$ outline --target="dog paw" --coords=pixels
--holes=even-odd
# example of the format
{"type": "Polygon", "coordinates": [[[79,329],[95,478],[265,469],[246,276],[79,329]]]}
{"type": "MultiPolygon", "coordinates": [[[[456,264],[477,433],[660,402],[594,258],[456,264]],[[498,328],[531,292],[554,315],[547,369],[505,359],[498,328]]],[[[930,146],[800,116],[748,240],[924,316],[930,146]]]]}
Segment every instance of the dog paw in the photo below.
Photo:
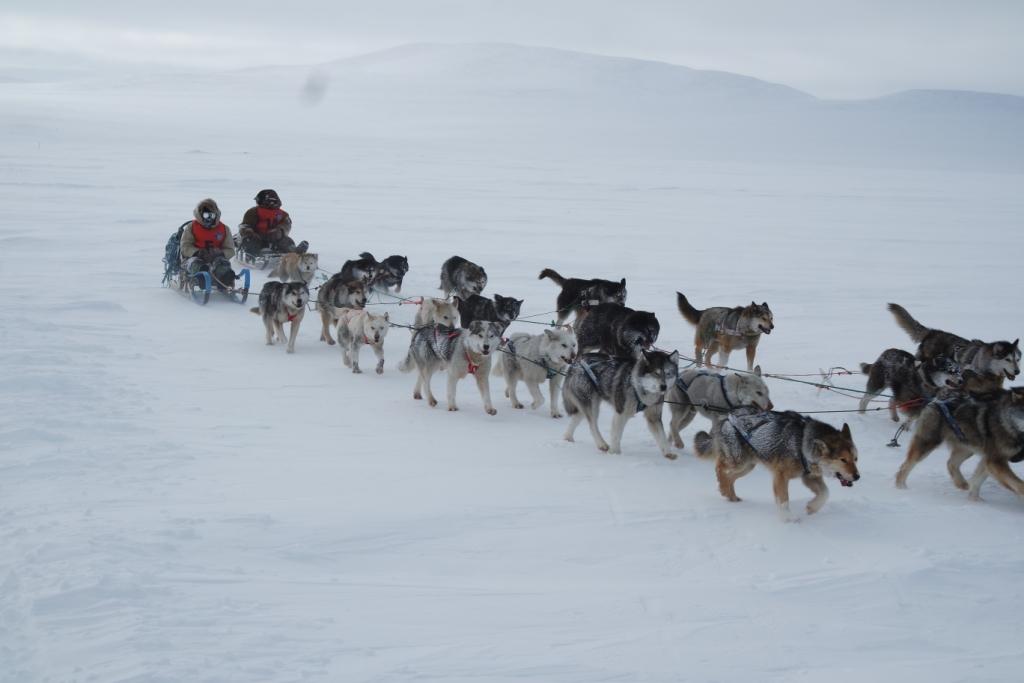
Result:
{"type": "Polygon", "coordinates": [[[514,409],[523,409],[524,405],[523,404],[518,402],[513,402],[512,405],[514,409]]]}
{"type": "Polygon", "coordinates": [[[953,481],[955,487],[961,490],[969,490],[969,486],[968,482],[964,480],[965,481],[953,481]]]}
{"type": "Polygon", "coordinates": [[[607,444],[598,444],[597,446],[598,450],[604,452],[608,452],[610,448],[607,444]]]}
{"type": "Polygon", "coordinates": [[[332,339],[328,339],[326,340],[329,345],[334,345],[337,343],[332,339]]]}
{"type": "Polygon", "coordinates": [[[414,392],[413,396],[414,400],[422,400],[422,395],[418,392],[414,392]]]}
{"type": "Polygon", "coordinates": [[[384,371],[384,368],[382,367],[377,367],[375,371],[377,375],[382,375],[384,371]]]}
{"type": "Polygon", "coordinates": [[[559,419],[563,417],[563,413],[554,412],[550,414],[553,419],[559,419]]]}
{"type": "Polygon", "coordinates": [[[895,484],[896,488],[898,489],[905,490],[908,488],[906,483],[901,481],[897,480],[895,484]]]}
{"type": "Polygon", "coordinates": [[[675,460],[679,457],[676,453],[672,452],[667,452],[663,454],[665,458],[669,459],[670,460],[675,460]]]}
{"type": "Polygon", "coordinates": [[[289,354],[294,354],[295,351],[294,348],[287,348],[286,351],[289,354]]]}
{"type": "Polygon", "coordinates": [[[536,410],[537,409],[543,405],[543,402],[535,402],[530,405],[532,410],[536,410]]]}
{"type": "Polygon", "coordinates": [[[490,408],[485,409],[487,414],[492,415],[492,416],[497,414],[497,410],[492,407],[490,408]]]}
{"type": "Polygon", "coordinates": [[[968,500],[974,502],[983,502],[979,492],[971,492],[968,496],[968,500]]]}
{"type": "Polygon", "coordinates": [[[355,366],[352,368],[352,372],[355,374],[362,374],[362,373],[361,369],[357,366],[355,366]]]}
{"type": "Polygon", "coordinates": [[[571,443],[575,443],[575,440],[573,436],[569,435],[566,435],[563,437],[565,441],[571,443]]]}
{"type": "Polygon", "coordinates": [[[428,403],[430,407],[435,407],[439,404],[438,403],[435,399],[432,398],[428,400],[428,403]]]}

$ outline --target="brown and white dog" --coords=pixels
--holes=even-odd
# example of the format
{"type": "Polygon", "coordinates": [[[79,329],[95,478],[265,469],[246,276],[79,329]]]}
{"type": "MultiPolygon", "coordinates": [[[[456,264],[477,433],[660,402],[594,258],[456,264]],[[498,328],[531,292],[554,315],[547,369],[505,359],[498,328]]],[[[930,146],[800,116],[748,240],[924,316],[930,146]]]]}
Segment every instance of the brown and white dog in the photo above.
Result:
{"type": "Polygon", "coordinates": [[[695,338],[695,358],[698,366],[705,364],[711,367],[711,356],[717,352],[719,366],[727,367],[730,353],[734,350],[746,349],[747,372],[753,372],[756,350],[762,334],[770,334],[774,328],[773,315],[767,303],[757,304],[753,301],[749,306],[735,307],[714,307],[703,310],[695,309],[682,293],[677,292],[677,304],[682,315],[688,322],[696,327],[695,338]]]}

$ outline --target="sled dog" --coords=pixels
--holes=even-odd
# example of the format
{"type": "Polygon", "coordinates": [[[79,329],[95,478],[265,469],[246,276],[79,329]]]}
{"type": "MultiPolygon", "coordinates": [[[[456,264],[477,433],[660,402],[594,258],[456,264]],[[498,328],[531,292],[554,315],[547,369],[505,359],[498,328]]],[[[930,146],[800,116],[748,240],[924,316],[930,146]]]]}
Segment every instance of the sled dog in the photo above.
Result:
{"type": "Polygon", "coordinates": [[[669,406],[671,418],[669,432],[676,447],[682,449],[684,445],[680,432],[691,423],[697,413],[711,420],[713,427],[732,410],[743,407],[753,407],[765,411],[773,409],[767,386],[761,378],[761,368],[757,365],[752,374],[734,372],[718,374],[701,369],[691,368],[681,371],[677,380],[669,389],[665,401],[669,406]]]}
{"type": "Polygon", "coordinates": [[[318,255],[314,253],[284,253],[280,258],[278,262],[270,273],[268,277],[279,278],[284,282],[301,281],[308,285],[314,277],[318,267],[318,255]]]}
{"type": "Polygon", "coordinates": [[[958,390],[963,386],[963,374],[957,362],[945,357],[936,357],[923,362],[916,360],[912,354],[898,348],[891,348],[882,352],[874,364],[860,363],[862,374],[868,375],[866,391],[859,403],[859,412],[864,413],[870,401],[886,390],[890,393],[889,412],[892,421],[899,422],[898,408],[912,418],[919,414],[925,403],[939,393],[941,389],[958,390]]]}
{"type": "Polygon", "coordinates": [[[447,298],[453,294],[465,299],[475,294],[481,294],[487,283],[487,275],[482,267],[459,256],[452,256],[442,264],[440,279],[440,288],[447,298]]]}
{"type": "Polygon", "coordinates": [[[1018,339],[1011,343],[1007,341],[985,342],[978,340],[969,340],[954,334],[940,330],[926,327],[913,318],[901,305],[890,303],[887,308],[894,316],[898,325],[919,345],[916,358],[922,361],[942,357],[952,359],[960,365],[965,377],[965,388],[968,392],[981,393],[1001,388],[1003,379],[1014,380],[1020,373],[1021,352],[1018,339]]]}
{"type": "Polygon", "coordinates": [[[287,353],[294,353],[295,342],[309,299],[309,292],[305,282],[295,282],[285,283],[274,281],[268,281],[263,285],[259,298],[259,306],[249,309],[254,313],[260,314],[266,329],[266,345],[273,345],[275,332],[280,343],[287,343],[287,353]],[[291,323],[289,336],[286,341],[283,325],[286,321],[291,323]]]}
{"type": "MultiPolygon", "coordinates": [[[[409,270],[409,264],[406,256],[392,255],[377,263],[374,276],[370,283],[370,288],[378,291],[387,292],[393,287],[396,293],[400,292],[404,278],[409,270]]],[[[360,256],[373,259],[372,253],[365,252],[360,256]]]]}
{"type": "Polygon", "coordinates": [[[343,282],[359,282],[367,287],[377,274],[378,264],[371,254],[364,252],[356,259],[347,260],[343,265],[339,274],[343,282]]]}
{"type": "Polygon", "coordinates": [[[733,350],[746,349],[747,370],[752,372],[757,347],[762,334],[770,334],[774,328],[773,315],[766,301],[759,305],[754,302],[747,306],[730,308],[716,307],[700,310],[693,307],[682,293],[677,292],[677,305],[683,317],[695,327],[695,356],[698,366],[702,363],[711,367],[711,356],[717,352],[719,366],[727,367],[729,356],[733,350]]]}
{"type": "Polygon", "coordinates": [[[458,313],[455,304],[441,299],[424,297],[417,310],[413,325],[413,335],[418,329],[432,325],[437,325],[454,328],[458,317],[458,313]]]}
{"type": "Polygon", "coordinates": [[[857,450],[847,423],[838,430],[827,424],[791,411],[781,412],[746,408],[732,412],[727,419],[719,421],[710,434],[702,431],[695,436],[694,449],[699,457],[716,459],[716,472],[721,494],[731,502],[741,501],[735,491],[735,481],[746,475],[759,463],[772,471],[774,496],[780,516],[787,521],[791,520],[789,506],[789,480],[799,477],[815,495],[805,507],[808,515],[819,511],[828,499],[829,493],[825,478],[834,475],[845,488],[859,479],[857,464],[857,450]]]}
{"type": "Polygon", "coordinates": [[[577,328],[579,347],[581,352],[601,352],[620,357],[633,357],[641,350],[649,349],[657,340],[660,330],[660,325],[654,313],[635,310],[615,303],[603,303],[592,307],[586,311],[577,328]]]}
{"type": "Polygon", "coordinates": [[[472,321],[479,320],[498,322],[502,324],[502,334],[513,320],[518,317],[523,301],[495,294],[493,300],[479,295],[473,295],[465,299],[455,296],[453,301],[460,315],[460,324],[461,328],[467,328],[472,321]]]}
{"type": "Polygon", "coordinates": [[[571,418],[564,436],[566,441],[574,442],[574,433],[580,423],[586,418],[596,446],[600,450],[615,454],[621,453],[621,440],[626,422],[636,414],[643,413],[649,429],[663,455],[671,460],[677,457],[670,447],[662,423],[662,404],[666,391],[676,380],[678,373],[678,353],[640,351],[635,359],[615,359],[602,354],[587,354],[571,367],[563,385],[563,401],[567,413],[571,418]],[[602,401],[610,402],[614,411],[610,443],[606,442],[598,428],[598,415],[602,401]]]}
{"type": "Polygon", "coordinates": [[[584,309],[602,303],[616,303],[625,306],[627,294],[625,277],[618,282],[600,279],[565,278],[551,268],[544,268],[537,279],[549,278],[562,288],[556,300],[557,321],[560,325],[565,322],[572,312],[578,321],[584,309]]]}
{"type": "Polygon", "coordinates": [[[977,499],[981,484],[990,473],[1004,486],[1018,495],[1024,496],[1024,483],[1010,470],[1009,463],[1024,460],[1024,387],[1017,387],[984,396],[964,397],[947,401],[934,400],[923,409],[917,419],[914,434],[905,459],[896,476],[896,487],[906,488],[907,479],[912,469],[944,442],[950,449],[947,469],[956,487],[969,491],[971,499],[977,499]],[[974,453],[982,454],[982,460],[968,484],[959,467],[974,453]]]}
{"type": "Polygon", "coordinates": [[[417,330],[412,339],[408,353],[399,366],[401,372],[409,372],[415,368],[419,372],[413,395],[414,399],[421,399],[424,390],[430,407],[437,406],[437,401],[431,390],[431,378],[436,372],[447,369],[448,373],[447,390],[447,406],[449,411],[456,411],[456,388],[459,380],[470,374],[474,376],[487,413],[493,415],[497,413],[491,402],[489,382],[492,355],[501,345],[501,331],[499,322],[474,321],[467,329],[450,328],[435,325],[417,330]]]}
{"type": "Polygon", "coordinates": [[[539,387],[548,380],[550,391],[550,413],[552,418],[560,418],[558,395],[561,389],[563,376],[574,359],[577,347],[575,333],[568,327],[559,327],[534,335],[515,333],[510,336],[496,363],[494,374],[504,376],[507,387],[506,394],[510,399],[513,407],[520,410],[524,407],[518,398],[516,391],[519,381],[524,382],[532,398],[531,409],[538,409],[545,401],[539,387]]]}
{"type": "Polygon", "coordinates": [[[336,324],[338,317],[335,309],[342,308],[364,308],[366,301],[366,292],[364,284],[359,281],[346,281],[339,272],[333,276],[319,288],[317,296],[317,308],[320,314],[322,325],[321,341],[325,341],[330,345],[334,345],[335,341],[331,335],[330,328],[336,324]]]}
{"type": "Polygon", "coordinates": [[[376,373],[382,375],[384,366],[383,343],[390,326],[388,314],[374,315],[364,309],[338,308],[337,334],[344,365],[352,368],[352,372],[357,374],[362,372],[359,366],[359,351],[364,344],[372,348],[377,358],[376,373]]]}

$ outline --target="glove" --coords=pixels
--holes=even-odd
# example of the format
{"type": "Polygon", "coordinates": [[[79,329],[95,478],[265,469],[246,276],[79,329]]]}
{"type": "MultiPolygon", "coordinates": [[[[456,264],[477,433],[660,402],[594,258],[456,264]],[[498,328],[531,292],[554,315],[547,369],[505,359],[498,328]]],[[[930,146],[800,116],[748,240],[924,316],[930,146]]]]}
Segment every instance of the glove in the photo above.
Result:
{"type": "Polygon", "coordinates": [[[278,228],[274,228],[268,232],[268,236],[270,240],[276,242],[281,240],[284,235],[282,229],[278,228]]]}

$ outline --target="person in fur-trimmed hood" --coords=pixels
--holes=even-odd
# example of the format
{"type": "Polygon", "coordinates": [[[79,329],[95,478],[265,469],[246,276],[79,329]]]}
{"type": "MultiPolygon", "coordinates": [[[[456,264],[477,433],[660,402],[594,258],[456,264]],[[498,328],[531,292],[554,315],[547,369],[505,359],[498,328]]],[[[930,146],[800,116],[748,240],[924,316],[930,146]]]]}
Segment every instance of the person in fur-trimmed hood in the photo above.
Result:
{"type": "Polygon", "coordinates": [[[279,253],[305,253],[308,248],[308,243],[303,241],[297,245],[289,235],[292,227],[292,222],[288,213],[281,208],[282,202],[276,191],[272,189],[263,189],[256,195],[255,200],[257,205],[246,211],[239,226],[240,248],[248,254],[259,254],[261,250],[268,248],[279,253]]]}
{"type": "Polygon", "coordinates": [[[221,212],[214,199],[206,198],[197,203],[193,213],[194,220],[185,226],[181,233],[179,248],[181,256],[185,261],[185,269],[190,275],[203,271],[210,271],[216,285],[221,288],[230,288],[234,286],[236,275],[231,268],[230,260],[235,254],[235,245],[230,231],[221,221],[221,212]]]}

